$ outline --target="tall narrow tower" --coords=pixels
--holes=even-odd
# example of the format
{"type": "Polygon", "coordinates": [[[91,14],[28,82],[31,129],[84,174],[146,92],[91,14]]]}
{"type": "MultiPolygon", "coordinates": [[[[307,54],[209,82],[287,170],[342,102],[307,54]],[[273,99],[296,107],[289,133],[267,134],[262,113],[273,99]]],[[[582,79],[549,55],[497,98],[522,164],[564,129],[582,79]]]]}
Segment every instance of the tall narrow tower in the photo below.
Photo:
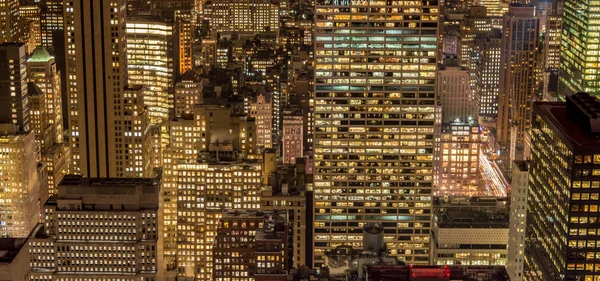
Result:
{"type": "Polygon", "coordinates": [[[600,58],[600,52],[597,51],[600,44],[600,33],[597,29],[597,19],[600,15],[595,3],[589,5],[585,2],[580,0],[565,0],[562,21],[562,29],[560,46],[559,87],[559,93],[563,98],[568,95],[579,91],[583,91],[593,95],[600,95],[600,83],[598,77],[598,61],[600,58]]]}
{"type": "Polygon", "coordinates": [[[73,159],[73,172],[89,177],[115,177],[117,173],[117,161],[123,161],[117,157],[117,151],[125,149],[116,145],[115,140],[124,136],[115,136],[115,130],[124,125],[120,119],[124,88],[126,84],[125,45],[125,18],[126,6],[124,0],[76,0],[64,2],[65,31],[65,41],[67,52],[66,60],[69,113],[68,117],[73,159]]]}
{"type": "Polygon", "coordinates": [[[321,266],[324,262],[325,251],[340,245],[362,246],[362,228],[367,223],[381,223],[385,228],[385,241],[388,252],[410,263],[428,264],[432,196],[434,136],[436,97],[437,40],[438,30],[438,4],[437,0],[407,1],[380,1],[317,0],[315,4],[316,11],[315,82],[315,145],[314,184],[314,266],[321,266]]]}
{"type": "Polygon", "coordinates": [[[517,159],[523,159],[523,146],[525,142],[526,134],[531,128],[532,105],[537,83],[535,74],[539,27],[539,19],[535,13],[535,7],[512,3],[509,7],[509,13],[504,16],[504,26],[501,55],[500,85],[500,94],[498,106],[498,113],[497,136],[499,142],[503,145],[512,147],[510,155],[516,155],[517,159]]]}

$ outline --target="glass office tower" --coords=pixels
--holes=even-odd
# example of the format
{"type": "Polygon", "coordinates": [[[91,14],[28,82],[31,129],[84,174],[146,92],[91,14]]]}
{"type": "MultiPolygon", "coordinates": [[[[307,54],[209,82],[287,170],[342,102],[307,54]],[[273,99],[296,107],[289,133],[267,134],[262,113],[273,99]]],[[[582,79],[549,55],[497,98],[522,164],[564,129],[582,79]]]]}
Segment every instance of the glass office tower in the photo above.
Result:
{"type": "Polygon", "coordinates": [[[431,201],[433,174],[434,126],[436,122],[436,85],[438,14],[438,2],[434,0],[410,1],[380,0],[364,1],[316,0],[315,54],[315,156],[314,179],[314,266],[323,266],[325,252],[339,245],[362,247],[362,228],[365,223],[380,222],[385,228],[384,238],[388,252],[410,263],[428,263],[431,201]]]}
{"type": "Polygon", "coordinates": [[[564,4],[563,19],[563,25],[560,52],[559,87],[559,93],[562,97],[579,91],[583,91],[595,95],[600,95],[600,76],[598,76],[600,69],[599,65],[600,55],[599,47],[600,45],[600,1],[565,0],[564,4]]]}

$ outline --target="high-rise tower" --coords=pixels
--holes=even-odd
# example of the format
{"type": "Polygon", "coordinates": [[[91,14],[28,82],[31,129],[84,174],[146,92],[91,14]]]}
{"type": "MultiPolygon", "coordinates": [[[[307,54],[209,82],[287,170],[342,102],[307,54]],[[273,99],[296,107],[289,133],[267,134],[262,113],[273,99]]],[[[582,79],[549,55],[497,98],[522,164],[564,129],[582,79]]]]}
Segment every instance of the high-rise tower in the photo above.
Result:
{"type": "Polygon", "coordinates": [[[436,84],[438,19],[438,1],[365,1],[319,0],[315,3],[316,15],[315,81],[314,218],[314,266],[324,265],[325,251],[340,245],[362,246],[362,227],[369,222],[382,223],[385,228],[387,251],[410,263],[428,264],[431,223],[431,200],[433,176],[434,128],[436,120],[436,84]]]}
{"type": "Polygon", "coordinates": [[[27,87],[27,76],[26,49],[24,43],[5,43],[0,45],[0,123],[11,123],[18,126],[18,130],[26,132],[30,131],[29,102],[27,87]]]}
{"type": "Polygon", "coordinates": [[[19,34],[18,32],[19,14],[19,8],[20,4],[19,0],[0,0],[0,43],[17,42],[19,34]]]}
{"type": "Polygon", "coordinates": [[[124,136],[115,136],[115,130],[124,125],[119,114],[122,108],[123,92],[126,84],[125,47],[125,0],[76,0],[65,2],[64,8],[65,26],[65,41],[67,52],[67,81],[69,105],[68,124],[72,146],[73,168],[74,173],[90,177],[115,177],[117,173],[117,152],[124,147],[117,147],[116,139],[124,136]]]}
{"type": "Polygon", "coordinates": [[[518,4],[510,4],[509,13],[504,16],[504,27],[500,62],[500,85],[498,109],[497,140],[503,145],[510,148],[511,159],[522,159],[522,153],[517,151],[521,151],[525,142],[526,134],[531,129],[531,108],[537,86],[535,71],[539,30],[539,19],[535,13],[535,7],[518,4]]]}
{"type": "Polygon", "coordinates": [[[597,62],[600,58],[600,52],[597,50],[600,45],[600,32],[597,28],[597,18],[600,17],[600,13],[593,3],[589,5],[585,2],[580,0],[564,0],[562,34],[560,45],[559,88],[559,94],[563,97],[576,92],[581,91],[587,92],[593,95],[600,95],[600,79],[598,79],[598,64],[597,62]]]}
{"type": "Polygon", "coordinates": [[[523,280],[539,281],[554,280],[598,280],[600,276],[598,270],[597,255],[600,244],[598,244],[598,219],[600,191],[600,166],[599,115],[600,101],[588,94],[580,93],[567,97],[567,104],[560,102],[546,102],[534,103],[534,112],[531,142],[531,156],[529,172],[529,188],[527,194],[527,206],[525,250],[525,264],[523,270],[523,280]]]}

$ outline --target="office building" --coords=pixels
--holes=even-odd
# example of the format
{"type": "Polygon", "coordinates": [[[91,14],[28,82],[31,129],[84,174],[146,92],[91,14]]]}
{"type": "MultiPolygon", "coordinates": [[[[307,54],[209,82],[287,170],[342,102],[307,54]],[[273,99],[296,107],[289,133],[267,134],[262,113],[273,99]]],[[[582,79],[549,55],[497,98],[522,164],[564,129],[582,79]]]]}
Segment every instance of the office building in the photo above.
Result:
{"type": "Polygon", "coordinates": [[[387,227],[386,242],[389,253],[413,264],[429,264],[431,217],[431,198],[433,175],[434,134],[436,99],[436,73],[438,62],[437,42],[438,38],[438,3],[429,1],[406,2],[401,11],[398,5],[386,1],[358,2],[351,6],[343,2],[315,2],[315,80],[314,185],[314,226],[315,233],[313,267],[324,266],[325,251],[341,245],[362,246],[362,227],[367,223],[381,223],[387,227]],[[406,44],[406,40],[412,40],[419,37],[420,44],[406,44]],[[420,17],[420,21],[404,22],[404,18],[420,17]]]}
{"type": "Polygon", "coordinates": [[[280,213],[276,211],[260,211],[251,210],[247,211],[225,211],[219,221],[216,231],[212,253],[213,257],[213,280],[220,281],[235,279],[242,281],[247,281],[274,276],[286,276],[289,268],[288,253],[288,224],[284,213],[280,213]]]}
{"type": "Polygon", "coordinates": [[[149,110],[145,106],[145,96],[147,92],[144,86],[137,85],[126,87],[123,92],[123,105],[117,113],[123,116],[121,120],[122,124],[116,127],[114,131],[118,138],[115,138],[116,149],[115,153],[116,163],[116,177],[150,177],[153,173],[152,168],[151,155],[152,147],[149,110]]]}
{"type": "Polygon", "coordinates": [[[30,131],[29,120],[30,111],[27,84],[28,80],[27,76],[26,51],[24,43],[5,43],[0,45],[0,123],[11,123],[17,125],[20,131],[26,132],[30,131]]]}
{"type": "Polygon", "coordinates": [[[493,197],[470,197],[456,198],[461,200],[455,200],[451,196],[449,202],[441,202],[441,198],[438,198],[435,208],[435,220],[432,237],[434,248],[432,254],[433,264],[438,265],[505,265],[507,261],[509,234],[509,209],[506,198],[499,200],[493,197]]]}
{"type": "Polygon", "coordinates": [[[190,70],[188,70],[180,77],[178,82],[175,85],[175,116],[180,116],[183,114],[189,114],[193,113],[193,108],[197,105],[202,103],[203,91],[203,84],[200,76],[194,72],[190,70]]]}
{"type": "Polygon", "coordinates": [[[30,104],[30,126],[35,135],[36,143],[36,155],[40,156],[47,148],[48,146],[53,144],[54,142],[52,138],[52,126],[47,122],[46,105],[48,101],[45,93],[40,90],[36,85],[30,82],[28,85],[28,93],[30,104]]]}
{"type": "Polygon", "coordinates": [[[475,42],[478,52],[478,59],[475,70],[476,84],[475,103],[476,111],[480,117],[495,118],[498,113],[498,107],[500,83],[501,60],[502,40],[502,35],[500,30],[494,30],[491,35],[477,37],[475,42]]]}
{"type": "Polygon", "coordinates": [[[304,140],[303,129],[304,119],[302,110],[291,110],[289,111],[284,111],[283,122],[282,150],[283,160],[283,164],[295,164],[297,159],[303,158],[304,149],[303,144],[304,140]]]}
{"type": "Polygon", "coordinates": [[[0,127],[0,170],[3,174],[0,178],[0,184],[3,188],[0,194],[0,237],[26,237],[33,228],[39,219],[40,205],[40,200],[45,200],[42,195],[43,190],[40,190],[37,170],[36,165],[36,148],[34,132],[23,133],[17,132],[17,127],[13,124],[2,124],[0,127]]]}
{"type": "Polygon", "coordinates": [[[5,43],[18,42],[19,36],[19,12],[20,0],[2,0],[0,3],[0,43],[5,43]]]}
{"type": "Polygon", "coordinates": [[[250,103],[250,109],[249,116],[255,118],[257,132],[256,133],[257,143],[256,141],[257,146],[264,148],[271,148],[273,145],[272,135],[273,127],[272,120],[273,122],[272,113],[272,104],[271,100],[266,98],[264,94],[259,94],[256,98],[256,100],[250,103]]]}
{"type": "Polygon", "coordinates": [[[180,74],[194,69],[194,50],[193,52],[194,44],[195,32],[194,17],[191,15],[183,13],[178,15],[175,19],[176,27],[176,34],[178,34],[178,39],[177,44],[179,51],[178,69],[176,69],[176,73],[180,74]]]}
{"type": "Polygon", "coordinates": [[[559,89],[558,89],[559,95],[563,98],[571,94],[581,91],[596,95],[600,94],[600,86],[598,76],[597,62],[600,56],[600,53],[596,50],[600,39],[600,32],[596,30],[595,19],[600,13],[594,8],[580,8],[583,3],[579,0],[564,0],[560,49],[559,89]],[[586,14],[585,18],[580,16],[582,12],[586,14]]]}
{"type": "Polygon", "coordinates": [[[27,61],[28,80],[37,86],[45,96],[46,101],[44,109],[48,126],[52,128],[50,134],[52,141],[49,145],[53,143],[63,143],[63,120],[61,86],[60,71],[58,71],[54,57],[50,56],[43,46],[37,46],[27,61]]]}
{"type": "Polygon", "coordinates": [[[523,280],[523,268],[525,253],[526,224],[527,214],[527,199],[529,184],[529,175],[530,163],[526,161],[513,161],[511,177],[512,176],[510,199],[510,215],[509,238],[508,257],[506,265],[507,270],[510,275],[512,281],[519,281],[523,280]]]}
{"type": "Polygon", "coordinates": [[[97,281],[106,280],[107,276],[116,280],[137,281],[147,281],[156,280],[159,266],[163,263],[158,252],[161,238],[158,226],[160,218],[158,214],[158,202],[160,178],[119,179],[111,178],[86,178],[70,175],[64,178],[59,187],[57,195],[53,196],[44,203],[42,216],[45,222],[37,226],[29,236],[28,245],[30,252],[30,269],[28,274],[32,280],[84,280],[97,281]]]}
{"type": "Polygon", "coordinates": [[[253,118],[235,113],[232,106],[215,103],[196,106],[193,114],[184,114],[170,122],[170,144],[165,148],[163,156],[164,170],[164,181],[161,199],[161,208],[165,221],[162,227],[165,239],[164,246],[165,264],[176,266],[177,275],[209,280],[212,278],[212,255],[210,251],[215,233],[217,222],[224,209],[257,209],[259,205],[260,187],[262,183],[262,170],[260,161],[249,159],[256,151],[256,126],[253,118]]]}
{"type": "Polygon", "coordinates": [[[214,239],[217,234],[217,226],[224,210],[237,210],[258,209],[260,205],[260,188],[262,184],[261,162],[257,161],[251,161],[220,156],[219,162],[210,158],[203,160],[179,160],[176,170],[177,174],[177,256],[178,276],[194,277],[198,280],[213,280],[213,253],[214,239]]]}
{"type": "Polygon", "coordinates": [[[201,10],[201,5],[199,0],[158,0],[153,3],[156,6],[155,9],[158,15],[163,18],[171,19],[180,15],[181,14],[197,15],[201,10]]]}
{"type": "Polygon", "coordinates": [[[127,69],[128,83],[131,85],[144,85],[146,88],[144,99],[144,104],[148,109],[148,113],[151,123],[161,123],[169,118],[169,110],[173,109],[174,105],[174,85],[175,77],[179,74],[174,72],[177,68],[176,45],[176,35],[174,31],[174,25],[157,19],[149,18],[128,18],[126,25],[127,55],[127,69]]]}
{"type": "MultiPolygon", "coordinates": [[[[564,1],[552,1],[546,11],[545,32],[543,33],[544,37],[544,45],[545,67],[546,70],[554,72],[558,71],[560,67],[559,63],[560,59],[561,38],[563,19],[563,13],[564,1]]],[[[570,18],[570,15],[566,16],[570,18]]]]}
{"type": "MultiPolygon", "coordinates": [[[[458,56],[460,65],[465,67],[470,71],[472,83],[475,78],[474,71],[478,58],[477,53],[478,47],[475,43],[476,36],[480,36],[489,35],[492,31],[492,20],[488,15],[488,9],[484,6],[474,6],[469,8],[466,14],[459,22],[458,30],[457,33],[459,38],[458,42],[458,56]]],[[[457,15],[453,14],[449,14],[445,17],[451,19],[455,17],[460,18],[459,14],[457,15]]],[[[450,29],[447,26],[446,29],[450,29]]]]}
{"type": "Polygon", "coordinates": [[[471,120],[466,122],[454,122],[443,125],[440,141],[441,143],[439,167],[439,181],[438,186],[434,192],[435,195],[466,196],[482,196],[486,191],[480,189],[480,180],[479,165],[482,141],[479,126],[476,122],[471,120]]]}
{"type": "Polygon", "coordinates": [[[63,8],[64,0],[42,0],[41,11],[40,25],[41,35],[41,41],[42,45],[47,49],[54,49],[55,43],[55,32],[64,30],[64,23],[63,8]]]}
{"type": "Polygon", "coordinates": [[[510,152],[508,159],[512,160],[524,158],[524,146],[527,132],[531,129],[531,108],[537,87],[536,70],[539,24],[539,19],[535,13],[535,7],[518,4],[511,4],[509,12],[504,17],[503,44],[501,56],[500,87],[498,107],[497,141],[510,152]]]}
{"type": "Polygon", "coordinates": [[[596,243],[598,230],[597,225],[598,200],[600,191],[600,176],[596,169],[600,167],[600,142],[598,138],[598,110],[600,102],[586,92],[567,97],[567,102],[544,102],[534,103],[534,115],[531,136],[531,154],[529,172],[529,188],[527,196],[527,235],[525,246],[524,280],[592,280],[600,278],[594,262],[599,245],[596,243]]]}
{"type": "Polygon", "coordinates": [[[440,66],[437,73],[438,83],[438,89],[437,96],[439,97],[442,108],[442,122],[451,122],[457,120],[465,121],[474,117],[473,94],[470,83],[470,77],[469,73],[465,67],[461,67],[456,64],[449,63],[440,66]]]}
{"type": "Polygon", "coordinates": [[[49,195],[56,194],[57,188],[64,175],[69,171],[71,160],[71,146],[67,143],[63,143],[64,138],[62,100],[60,72],[57,69],[54,57],[50,56],[44,47],[38,45],[33,52],[27,62],[29,85],[28,85],[30,97],[30,111],[31,127],[35,134],[40,156],[47,170],[47,187],[49,195]]]}
{"type": "Polygon", "coordinates": [[[271,31],[279,34],[279,2],[271,0],[238,0],[234,1],[222,0],[213,0],[205,3],[205,11],[210,13],[205,15],[208,19],[211,30],[216,36],[216,33],[232,32],[256,34],[265,31],[271,31]]]}
{"type": "MultiPolygon", "coordinates": [[[[299,268],[303,265],[310,264],[308,259],[311,255],[312,246],[307,240],[308,236],[311,236],[312,230],[310,226],[309,217],[307,211],[311,206],[307,209],[308,187],[309,183],[306,177],[306,164],[302,164],[279,166],[275,168],[267,167],[267,164],[262,165],[264,170],[274,170],[274,173],[263,172],[263,175],[268,174],[268,185],[262,187],[260,199],[260,210],[269,211],[285,211],[289,229],[291,246],[289,250],[291,261],[290,263],[293,268],[299,268]]],[[[265,155],[263,163],[268,163],[265,155]]]]}
{"type": "Polygon", "coordinates": [[[25,43],[26,49],[27,54],[31,54],[35,48],[41,44],[41,10],[39,5],[35,4],[28,4],[24,5],[19,5],[19,42],[25,43]]]}
{"type": "Polygon", "coordinates": [[[113,0],[107,1],[93,0],[91,1],[81,1],[65,2],[64,12],[65,22],[65,40],[67,56],[66,70],[69,113],[68,122],[72,148],[72,172],[89,177],[115,177],[125,171],[117,171],[117,142],[116,129],[125,126],[122,112],[119,112],[126,84],[125,24],[126,6],[123,0],[113,0]]]}

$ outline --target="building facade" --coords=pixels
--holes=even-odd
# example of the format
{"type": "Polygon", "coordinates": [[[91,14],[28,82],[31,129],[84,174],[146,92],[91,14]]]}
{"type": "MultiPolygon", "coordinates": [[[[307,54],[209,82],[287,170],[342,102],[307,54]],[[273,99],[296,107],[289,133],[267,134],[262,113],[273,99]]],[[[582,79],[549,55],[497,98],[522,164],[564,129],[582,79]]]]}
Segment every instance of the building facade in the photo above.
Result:
{"type": "Polygon", "coordinates": [[[464,200],[455,200],[451,196],[449,202],[439,202],[436,206],[434,228],[432,234],[434,248],[432,254],[433,265],[491,265],[502,266],[506,264],[507,259],[509,236],[509,208],[505,201],[500,201],[495,198],[478,197],[470,197],[464,200]]]}
{"type": "Polygon", "coordinates": [[[147,106],[149,115],[152,123],[161,123],[169,118],[169,110],[173,109],[174,105],[174,82],[177,75],[174,71],[178,70],[177,65],[178,58],[175,51],[176,35],[173,24],[162,20],[147,18],[129,18],[126,24],[127,56],[127,69],[128,83],[132,85],[144,85],[146,88],[146,93],[144,99],[144,106],[147,106]]]}
{"type": "Polygon", "coordinates": [[[227,211],[223,213],[217,227],[212,254],[213,258],[213,280],[218,281],[232,280],[249,281],[272,276],[286,276],[289,263],[287,256],[289,250],[287,246],[288,234],[288,224],[284,215],[274,211],[267,212],[250,210],[251,211],[227,211]]]}
{"type": "Polygon", "coordinates": [[[19,14],[20,0],[2,0],[0,3],[0,15],[2,15],[0,18],[0,43],[18,42],[19,36],[19,14]]]}
{"type": "Polygon", "coordinates": [[[473,94],[470,83],[470,75],[466,68],[457,66],[445,65],[438,70],[438,90],[437,94],[440,99],[442,107],[442,122],[452,122],[458,119],[464,122],[469,118],[473,118],[474,111],[473,94]]]}
{"type": "Polygon", "coordinates": [[[68,127],[72,149],[73,173],[91,177],[117,177],[117,145],[116,128],[124,125],[120,109],[127,80],[125,45],[125,26],[126,6],[123,0],[93,0],[91,1],[70,1],[64,3],[65,30],[69,30],[65,34],[68,105],[68,127]]]}
{"type": "Polygon", "coordinates": [[[30,115],[28,92],[27,85],[28,80],[27,71],[27,65],[26,61],[27,57],[25,46],[23,43],[5,43],[0,45],[0,123],[9,123],[17,125],[19,130],[25,132],[30,131],[30,115]]]}
{"type": "Polygon", "coordinates": [[[439,185],[434,193],[439,196],[443,195],[454,196],[481,196],[484,192],[480,190],[480,180],[479,165],[482,142],[478,124],[473,121],[468,122],[455,122],[443,125],[440,142],[441,142],[439,168],[439,185]]]}
{"type": "Polygon", "coordinates": [[[519,281],[523,280],[523,268],[525,252],[526,225],[527,211],[527,199],[529,184],[529,162],[525,161],[514,161],[511,175],[512,177],[510,199],[510,207],[511,211],[510,216],[509,237],[508,258],[506,266],[512,281],[519,281]]]}
{"type": "Polygon", "coordinates": [[[500,59],[502,47],[502,36],[500,30],[488,36],[481,36],[476,38],[476,42],[479,58],[477,62],[475,70],[476,75],[476,87],[475,100],[477,111],[479,116],[492,117],[497,117],[498,110],[501,63],[500,59]]]}
{"type": "Polygon", "coordinates": [[[284,111],[283,122],[282,150],[283,160],[283,164],[296,164],[296,159],[303,158],[304,149],[303,144],[304,140],[303,129],[304,120],[302,111],[290,111],[288,112],[284,111]]]}
{"type": "Polygon", "coordinates": [[[256,97],[256,101],[250,103],[250,110],[249,115],[256,119],[257,137],[257,146],[265,148],[271,148],[273,145],[273,134],[272,101],[268,99],[262,93],[256,97]]]}
{"type": "Polygon", "coordinates": [[[43,190],[40,190],[37,170],[35,137],[33,132],[25,133],[18,133],[15,126],[11,124],[3,124],[0,128],[1,132],[0,137],[0,171],[2,171],[2,176],[0,176],[0,185],[4,188],[0,195],[0,236],[5,238],[8,237],[27,237],[39,219],[40,207],[40,200],[45,200],[45,198],[41,198],[43,190]]]}
{"type": "Polygon", "coordinates": [[[54,49],[55,32],[64,30],[63,0],[44,0],[42,2],[41,17],[40,21],[41,39],[42,46],[48,49],[54,49]]]}
{"type": "Polygon", "coordinates": [[[518,4],[511,4],[509,11],[504,17],[503,44],[501,56],[500,89],[498,106],[497,141],[509,150],[511,160],[524,158],[523,154],[526,134],[531,128],[531,108],[538,84],[536,80],[536,69],[539,26],[539,20],[535,12],[535,7],[518,4]]]}
{"type": "Polygon", "coordinates": [[[595,260],[598,247],[596,240],[598,230],[597,225],[598,199],[600,187],[600,155],[597,125],[600,121],[597,116],[600,103],[596,98],[584,92],[568,97],[566,104],[561,102],[551,102],[535,103],[531,143],[531,154],[529,174],[529,188],[527,196],[527,235],[525,246],[524,280],[592,280],[600,278],[595,260]]]}
{"type": "Polygon", "coordinates": [[[64,281],[80,279],[102,281],[108,277],[127,281],[146,281],[157,280],[158,269],[162,261],[157,253],[161,238],[159,234],[158,198],[159,194],[160,178],[126,179],[91,178],[69,175],[60,184],[58,194],[50,198],[43,206],[43,215],[44,223],[35,228],[28,240],[30,255],[30,266],[29,277],[35,280],[59,280],[64,281]]]}
{"type": "Polygon", "coordinates": [[[175,116],[180,116],[183,114],[189,114],[193,113],[193,108],[198,104],[202,103],[203,91],[202,85],[203,85],[201,78],[196,74],[190,70],[183,74],[175,86],[175,116]]]}
{"type": "Polygon", "coordinates": [[[436,87],[438,19],[438,1],[408,1],[401,7],[389,1],[354,2],[340,1],[316,1],[315,6],[315,72],[314,193],[314,226],[315,233],[313,266],[318,267],[324,264],[326,251],[340,245],[362,246],[362,226],[367,222],[380,223],[389,228],[386,241],[388,251],[409,263],[427,264],[429,260],[431,217],[431,199],[433,175],[434,133],[436,98],[436,87]],[[401,44],[418,38],[421,44],[401,44]],[[420,21],[404,21],[418,16],[420,21]]]}
{"type": "Polygon", "coordinates": [[[583,3],[579,0],[569,0],[564,1],[563,22],[560,43],[559,95],[563,97],[581,91],[596,95],[600,94],[600,85],[597,78],[598,72],[598,68],[595,62],[600,58],[600,54],[596,50],[600,38],[600,34],[597,30],[595,17],[599,16],[600,12],[593,8],[589,8],[580,10],[586,12],[587,17],[579,17],[580,11],[579,6],[583,3]]]}

